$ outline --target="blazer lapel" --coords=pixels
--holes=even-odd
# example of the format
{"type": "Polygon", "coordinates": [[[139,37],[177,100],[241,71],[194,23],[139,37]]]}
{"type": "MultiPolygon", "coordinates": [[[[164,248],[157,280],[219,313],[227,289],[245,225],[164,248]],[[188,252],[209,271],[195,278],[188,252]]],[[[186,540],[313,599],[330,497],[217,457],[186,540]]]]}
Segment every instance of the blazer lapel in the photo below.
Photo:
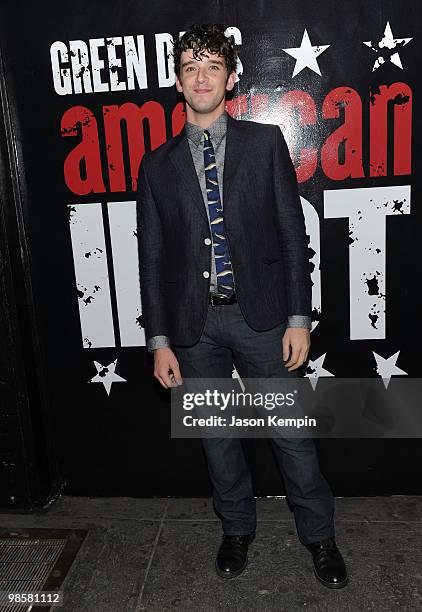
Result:
{"type": "Polygon", "coordinates": [[[169,155],[172,162],[178,171],[187,195],[188,199],[193,201],[208,224],[208,219],[205,208],[204,200],[190,150],[188,140],[184,128],[180,135],[180,139],[169,155]]]}
{"type": "Polygon", "coordinates": [[[245,153],[247,143],[245,138],[246,134],[240,121],[234,119],[228,114],[227,126],[226,143],[223,179],[223,208],[226,209],[229,202],[235,180],[234,180],[242,158],[245,153]]]}

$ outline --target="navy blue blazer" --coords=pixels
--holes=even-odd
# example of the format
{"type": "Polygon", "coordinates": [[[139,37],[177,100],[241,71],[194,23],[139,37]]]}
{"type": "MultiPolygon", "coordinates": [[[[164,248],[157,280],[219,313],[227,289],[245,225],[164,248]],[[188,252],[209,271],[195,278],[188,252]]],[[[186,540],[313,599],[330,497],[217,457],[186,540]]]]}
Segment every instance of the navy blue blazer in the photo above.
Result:
{"type": "MultiPolygon", "coordinates": [[[[311,316],[311,281],[307,238],[295,171],[284,139],[278,126],[234,119],[228,116],[223,184],[225,232],[231,258],[238,304],[247,322],[256,331],[268,330],[285,321],[289,315],[311,316]]],[[[137,228],[141,297],[146,338],[158,335],[169,336],[171,344],[187,346],[194,344],[201,335],[206,320],[211,269],[211,246],[204,241],[211,237],[205,205],[184,128],[181,133],[154,150],[144,155],[139,169],[137,197],[137,228]]]]}

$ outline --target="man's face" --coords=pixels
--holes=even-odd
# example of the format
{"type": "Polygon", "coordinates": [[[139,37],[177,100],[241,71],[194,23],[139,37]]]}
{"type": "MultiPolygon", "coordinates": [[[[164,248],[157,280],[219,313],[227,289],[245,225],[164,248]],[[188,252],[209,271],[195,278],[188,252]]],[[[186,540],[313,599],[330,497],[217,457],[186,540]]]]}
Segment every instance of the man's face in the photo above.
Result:
{"type": "Polygon", "coordinates": [[[176,86],[178,91],[183,94],[187,104],[196,112],[205,114],[210,113],[216,109],[225,97],[226,90],[229,91],[234,87],[236,76],[234,71],[228,76],[224,57],[205,51],[200,54],[200,59],[194,59],[191,49],[182,52],[180,62],[180,75],[176,77],[176,86]]]}

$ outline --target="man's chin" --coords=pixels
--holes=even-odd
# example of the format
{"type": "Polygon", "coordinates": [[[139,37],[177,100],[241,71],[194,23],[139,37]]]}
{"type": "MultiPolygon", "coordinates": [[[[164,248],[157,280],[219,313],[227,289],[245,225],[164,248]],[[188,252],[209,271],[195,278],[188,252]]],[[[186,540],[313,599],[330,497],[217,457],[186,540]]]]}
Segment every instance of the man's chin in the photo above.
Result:
{"type": "Polygon", "coordinates": [[[199,104],[195,102],[194,104],[189,104],[193,111],[200,114],[208,114],[213,112],[219,105],[219,103],[215,103],[211,104],[209,103],[199,104]]]}

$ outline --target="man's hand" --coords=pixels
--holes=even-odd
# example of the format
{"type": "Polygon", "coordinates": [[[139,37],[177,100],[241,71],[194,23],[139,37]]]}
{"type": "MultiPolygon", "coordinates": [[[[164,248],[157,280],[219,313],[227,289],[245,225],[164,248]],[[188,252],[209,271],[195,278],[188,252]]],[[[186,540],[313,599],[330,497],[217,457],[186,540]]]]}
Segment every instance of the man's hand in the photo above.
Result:
{"type": "Polygon", "coordinates": [[[179,364],[175,355],[170,348],[159,348],[154,350],[154,377],[158,379],[161,385],[165,388],[169,388],[177,386],[183,383],[180,372],[179,364]]]}
{"type": "Polygon", "coordinates": [[[288,327],[282,339],[283,351],[283,358],[286,368],[290,371],[297,369],[306,361],[310,346],[310,332],[308,328],[288,327]],[[290,359],[288,360],[290,354],[290,359]]]}

